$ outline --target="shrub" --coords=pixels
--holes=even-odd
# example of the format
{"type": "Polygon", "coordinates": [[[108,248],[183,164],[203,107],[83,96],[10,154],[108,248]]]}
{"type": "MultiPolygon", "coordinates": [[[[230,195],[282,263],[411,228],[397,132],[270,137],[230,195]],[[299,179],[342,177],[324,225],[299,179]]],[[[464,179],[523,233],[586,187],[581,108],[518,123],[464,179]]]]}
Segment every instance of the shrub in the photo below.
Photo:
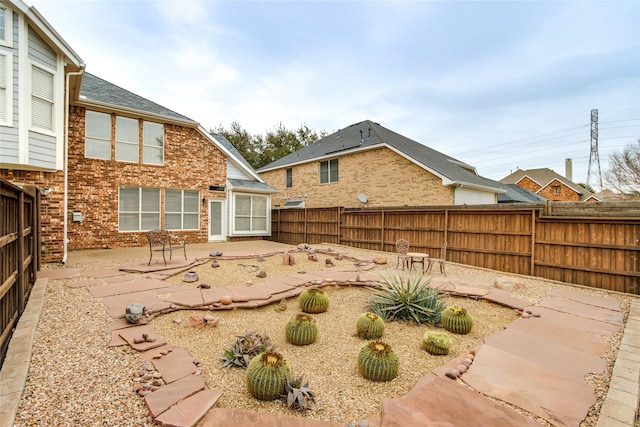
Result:
{"type": "Polygon", "coordinates": [[[246,368],[253,357],[265,351],[274,349],[274,346],[271,342],[270,338],[265,334],[246,331],[244,335],[238,336],[235,342],[230,349],[225,349],[222,357],[223,367],[239,367],[246,368]]]}
{"type": "Polygon", "coordinates": [[[255,398],[268,401],[276,399],[284,394],[287,381],[291,375],[290,367],[288,363],[281,354],[273,351],[266,351],[251,359],[247,369],[247,373],[246,380],[249,391],[255,398]]]}
{"type": "Polygon", "coordinates": [[[368,303],[369,310],[386,320],[399,320],[412,321],[419,324],[429,323],[435,325],[439,323],[441,314],[446,304],[446,296],[438,289],[427,286],[432,278],[414,274],[403,275],[396,273],[383,276],[384,283],[377,288],[370,288],[373,294],[368,303]]]}

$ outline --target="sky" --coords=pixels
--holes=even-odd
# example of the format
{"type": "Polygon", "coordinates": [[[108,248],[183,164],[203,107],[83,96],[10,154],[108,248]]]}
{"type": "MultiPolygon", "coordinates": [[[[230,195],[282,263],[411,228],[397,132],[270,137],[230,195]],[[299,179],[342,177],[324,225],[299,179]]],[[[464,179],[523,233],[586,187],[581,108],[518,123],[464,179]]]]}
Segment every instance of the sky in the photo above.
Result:
{"type": "Polygon", "coordinates": [[[207,129],[223,126],[228,129],[234,120],[255,136],[274,129],[280,124],[291,131],[303,125],[329,133],[367,119],[476,167],[479,175],[498,180],[518,169],[549,168],[564,176],[566,158],[573,159],[573,182],[586,182],[590,158],[592,162],[590,185],[599,189],[596,152],[603,175],[608,168],[609,155],[640,139],[640,1],[295,1],[43,0],[25,1],[36,8],[86,63],[86,71],[199,122],[207,129]],[[591,153],[591,112],[598,109],[598,151],[591,153]]]}

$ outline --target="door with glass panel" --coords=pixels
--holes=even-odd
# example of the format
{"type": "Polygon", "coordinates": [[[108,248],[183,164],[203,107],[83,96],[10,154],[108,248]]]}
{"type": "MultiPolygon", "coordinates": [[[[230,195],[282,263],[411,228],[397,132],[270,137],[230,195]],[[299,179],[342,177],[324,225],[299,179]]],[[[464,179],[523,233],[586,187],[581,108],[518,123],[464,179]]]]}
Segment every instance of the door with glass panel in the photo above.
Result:
{"type": "Polygon", "coordinates": [[[209,234],[208,241],[225,241],[225,229],[224,200],[216,199],[209,199],[209,234]]]}

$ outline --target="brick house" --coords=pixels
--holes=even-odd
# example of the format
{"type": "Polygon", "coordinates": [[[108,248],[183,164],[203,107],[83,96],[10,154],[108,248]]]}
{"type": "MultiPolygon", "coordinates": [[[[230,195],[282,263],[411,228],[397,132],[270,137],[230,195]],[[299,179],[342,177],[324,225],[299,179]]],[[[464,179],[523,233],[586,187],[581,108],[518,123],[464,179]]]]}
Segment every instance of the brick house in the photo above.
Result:
{"type": "Polygon", "coordinates": [[[272,202],[274,208],[302,207],[312,208],[333,206],[354,207],[424,206],[428,205],[497,204],[497,196],[507,191],[500,183],[479,176],[474,167],[437,151],[388,129],[368,120],[346,127],[274,162],[259,169],[258,172],[267,184],[281,191],[280,197],[274,196],[272,202]]]}
{"type": "Polygon", "coordinates": [[[270,235],[270,197],[276,190],[268,186],[224,137],[210,134],[197,122],[84,71],[84,63],[37,12],[20,1],[1,0],[0,13],[0,70],[0,100],[4,101],[0,113],[0,176],[15,184],[37,186],[41,194],[42,261],[66,261],[67,250],[145,245],[146,241],[144,231],[159,228],[174,229],[193,243],[243,238],[259,238],[270,235]]]}
{"type": "Polygon", "coordinates": [[[569,202],[588,201],[601,201],[596,195],[584,188],[572,182],[569,178],[561,176],[552,170],[547,168],[541,168],[539,169],[517,170],[499,181],[505,184],[515,184],[540,196],[552,201],[565,201],[569,202]]]}

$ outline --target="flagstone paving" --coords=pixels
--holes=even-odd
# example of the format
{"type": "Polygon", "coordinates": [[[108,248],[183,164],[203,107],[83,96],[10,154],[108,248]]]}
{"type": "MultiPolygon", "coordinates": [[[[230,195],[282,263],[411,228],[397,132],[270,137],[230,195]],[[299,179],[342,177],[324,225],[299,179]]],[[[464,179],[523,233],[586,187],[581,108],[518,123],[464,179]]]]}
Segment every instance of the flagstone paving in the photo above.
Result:
{"type": "MultiPolygon", "coordinates": [[[[434,282],[430,284],[452,294],[480,298],[531,313],[534,317],[518,319],[502,331],[488,338],[479,348],[467,372],[452,380],[446,376],[447,371],[463,360],[453,360],[446,366],[424,376],[406,396],[383,401],[381,413],[368,418],[370,426],[444,425],[485,426],[533,426],[538,424],[505,406],[496,403],[485,395],[507,402],[531,412],[558,426],[578,426],[595,401],[594,389],[584,381],[585,374],[600,372],[607,366],[601,356],[609,348],[603,337],[620,331],[624,319],[619,302],[564,290],[551,292],[535,307],[503,290],[491,290],[449,281],[434,282]]],[[[86,286],[91,295],[101,299],[107,312],[114,320],[111,326],[111,345],[129,345],[140,350],[142,359],[152,363],[167,384],[143,397],[151,413],[162,425],[214,427],[227,426],[258,426],[327,427],[345,425],[301,418],[213,408],[222,392],[205,388],[204,381],[189,350],[163,341],[144,318],[140,325],[127,325],[123,319],[126,306],[132,302],[144,303],[151,314],[187,307],[201,307],[215,310],[259,306],[295,296],[311,285],[372,285],[381,278],[377,273],[362,273],[373,266],[369,263],[358,268],[336,269],[269,279],[253,284],[210,289],[183,288],[156,280],[140,278],[120,283],[124,279],[112,269],[95,269],[87,271],[76,269],[52,270],[41,275],[55,279],[87,277],[67,284],[71,286],[86,286]],[[233,296],[233,302],[227,305],[219,304],[223,295],[233,296]],[[143,333],[155,342],[136,343],[143,333]]],[[[631,309],[606,400],[602,408],[598,427],[633,426],[638,402],[638,384],[640,380],[640,300],[633,300],[631,309]]],[[[173,274],[198,262],[208,262],[204,253],[189,263],[168,262],[167,271],[152,263],[153,271],[142,264],[125,268],[128,272],[155,273],[149,277],[162,278],[169,270],[173,274]]],[[[217,259],[239,259],[259,256],[262,252],[225,253],[217,259]]],[[[6,379],[3,371],[2,386],[16,379],[6,379]]],[[[264,251],[264,257],[275,253],[264,251]]]]}

